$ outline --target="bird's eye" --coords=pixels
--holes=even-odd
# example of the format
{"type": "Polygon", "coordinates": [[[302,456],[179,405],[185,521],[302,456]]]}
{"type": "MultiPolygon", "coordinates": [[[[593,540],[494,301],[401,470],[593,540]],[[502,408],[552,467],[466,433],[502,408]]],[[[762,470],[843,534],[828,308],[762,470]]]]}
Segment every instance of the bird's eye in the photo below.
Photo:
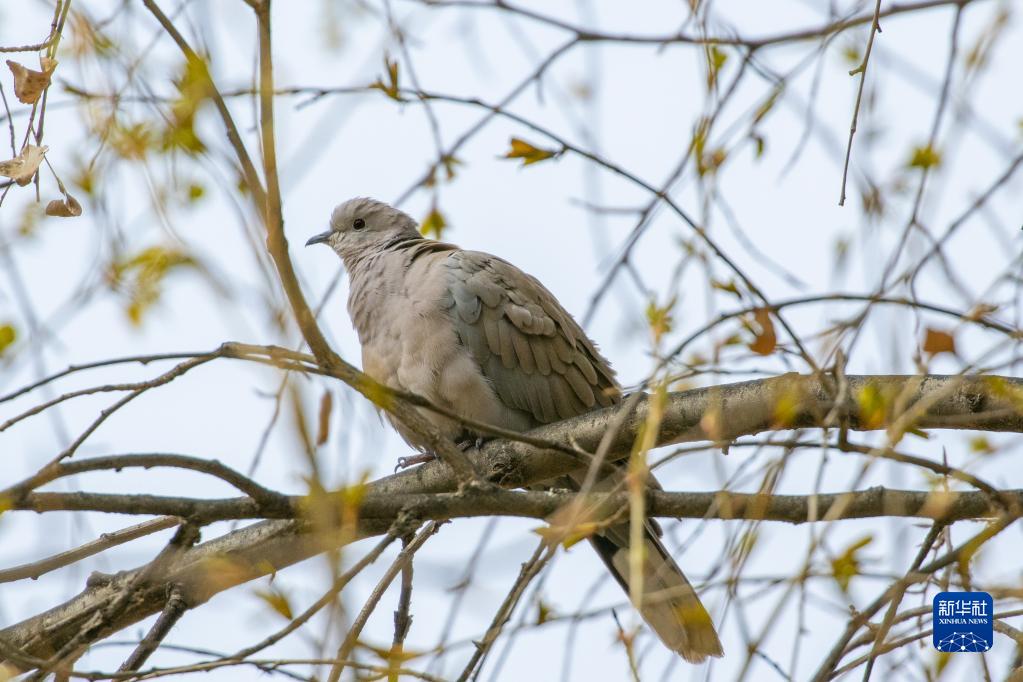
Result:
{"type": "Polygon", "coordinates": [[[366,224],[364,219],[360,218],[356,218],[353,223],[353,228],[356,230],[360,230],[364,228],[366,224]]]}

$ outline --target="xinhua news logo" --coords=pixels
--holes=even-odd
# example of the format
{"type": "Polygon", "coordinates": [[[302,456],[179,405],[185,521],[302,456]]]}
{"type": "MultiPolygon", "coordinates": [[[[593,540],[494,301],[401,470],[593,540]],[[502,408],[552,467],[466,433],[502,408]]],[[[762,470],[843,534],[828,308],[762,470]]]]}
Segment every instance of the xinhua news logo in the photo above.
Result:
{"type": "Polygon", "coordinates": [[[989,650],[993,643],[993,599],[989,593],[979,592],[941,592],[933,598],[933,645],[939,652],[984,652],[989,650]]]}

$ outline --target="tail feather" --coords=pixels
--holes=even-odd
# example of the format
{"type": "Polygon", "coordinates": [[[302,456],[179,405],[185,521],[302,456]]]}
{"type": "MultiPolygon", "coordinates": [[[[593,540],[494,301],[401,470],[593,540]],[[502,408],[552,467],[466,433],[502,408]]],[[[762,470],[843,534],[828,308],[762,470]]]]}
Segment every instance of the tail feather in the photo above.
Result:
{"type": "MultiPolygon", "coordinates": [[[[649,526],[644,536],[643,592],[639,613],[667,647],[677,652],[686,660],[693,663],[701,663],[709,657],[720,657],[724,653],[710,615],[702,604],[694,589],[653,531],[649,526]]],[[[629,593],[629,543],[628,525],[616,525],[590,537],[590,541],[612,574],[625,591],[629,593]]]]}

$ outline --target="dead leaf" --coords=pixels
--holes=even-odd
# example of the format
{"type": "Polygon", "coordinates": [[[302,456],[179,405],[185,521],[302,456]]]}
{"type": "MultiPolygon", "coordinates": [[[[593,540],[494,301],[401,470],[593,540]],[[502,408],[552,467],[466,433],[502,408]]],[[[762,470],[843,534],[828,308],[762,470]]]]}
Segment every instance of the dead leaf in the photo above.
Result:
{"type": "Polygon", "coordinates": [[[66,194],[63,200],[57,199],[51,200],[47,205],[45,209],[45,214],[50,216],[63,217],[77,217],[82,215],[82,208],[79,202],[70,194],[66,194]]]}
{"type": "Polygon", "coordinates": [[[318,418],[318,429],[316,441],[316,446],[321,446],[326,443],[329,437],[329,433],[330,417],[332,409],[332,393],[328,390],[324,392],[321,399],[318,418]]]}
{"type": "Polygon", "coordinates": [[[951,333],[931,328],[927,328],[923,346],[924,352],[934,355],[945,352],[950,353],[954,355],[956,353],[954,337],[951,333]]]}
{"type": "Polygon", "coordinates": [[[999,306],[982,302],[974,306],[963,318],[972,321],[979,321],[998,311],[999,306]]]}
{"type": "Polygon", "coordinates": [[[14,76],[14,85],[15,93],[19,101],[25,104],[33,104],[37,102],[50,83],[52,74],[57,66],[57,61],[43,55],[40,59],[41,71],[32,70],[12,60],[6,60],[7,64],[14,76]]]}
{"type": "Polygon", "coordinates": [[[12,159],[0,162],[0,175],[12,178],[19,186],[25,186],[31,181],[48,150],[48,146],[37,146],[29,144],[25,146],[19,155],[12,159]]]}
{"type": "Polygon", "coordinates": [[[755,333],[755,338],[753,342],[749,344],[749,348],[756,353],[765,356],[772,354],[777,346],[777,341],[773,323],[771,319],[769,309],[765,308],[761,308],[754,311],[754,318],[760,329],[759,333],[755,333]]]}

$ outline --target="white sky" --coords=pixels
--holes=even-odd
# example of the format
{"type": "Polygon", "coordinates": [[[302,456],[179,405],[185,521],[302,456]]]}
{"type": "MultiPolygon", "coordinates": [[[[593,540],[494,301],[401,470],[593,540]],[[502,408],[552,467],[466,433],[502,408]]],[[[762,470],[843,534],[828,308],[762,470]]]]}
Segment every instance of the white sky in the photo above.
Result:
{"type": "MultiPolygon", "coordinates": [[[[816,62],[803,69],[762,127],[768,154],[758,162],[745,144],[730,158],[719,187],[750,241],[805,282],[803,293],[871,290],[906,221],[917,174],[902,170],[913,146],[926,141],[948,50],[951,7],[884,21],[868,76],[880,97],[861,116],[850,182],[864,168],[887,186],[904,177],[908,186],[879,225],[865,224],[855,190],[845,208],[837,207],[842,157],[856,86],[840,50],[866,41],[864,30],[845,33],[823,57],[818,91],[813,101],[814,129],[795,164],[785,170],[801,135],[816,62]],[[851,242],[847,271],[834,272],[836,242],[851,242]]],[[[231,298],[214,294],[203,277],[176,273],[141,330],[128,325],[121,299],[102,289],[77,315],[65,315],[43,355],[47,370],[118,355],[209,349],[226,340],[294,345],[271,330],[258,290],[261,281],[229,197],[213,185],[205,165],[182,164],[180,177],[200,179],[214,191],[196,209],[173,212],[168,229],[154,214],[140,172],[120,172],[101,186],[114,219],[90,211],[79,220],[45,220],[33,239],[14,242],[13,256],[41,320],[58,313],[76,288],[95,277],[112,229],[122,233],[127,252],[180,239],[231,286],[231,298]]],[[[594,219],[572,200],[622,207],[646,203],[645,192],[572,156],[523,169],[500,158],[513,134],[549,147],[542,135],[496,119],[459,152],[458,178],[440,189],[439,206],[451,223],[447,238],[466,248],[495,252],[539,278],[580,317],[632,225],[632,216],[594,219]]],[[[687,146],[704,101],[703,59],[693,47],[595,44],[574,49],[553,66],[541,89],[530,87],[510,108],[659,185],[687,146]],[[591,86],[595,97],[582,103],[569,92],[580,82],[591,86]],[[581,121],[596,143],[578,135],[581,121]]],[[[435,154],[424,110],[373,94],[327,98],[304,107],[280,99],[278,137],[287,232],[308,296],[318,299],[340,267],[328,249],[301,249],[308,236],[323,229],[332,206],[356,194],[394,200],[419,178],[435,154]]],[[[245,471],[273,410],[274,373],[236,363],[216,362],[142,397],[97,430],[77,456],[158,451],[213,457],[245,471]]],[[[410,33],[416,71],[423,89],[497,101],[567,35],[493,11],[443,11],[395,0],[395,13],[410,33]]],[[[931,183],[921,218],[938,234],[1020,153],[1022,35],[1012,23],[985,72],[969,85],[953,84],[1003,141],[995,145],[963,124],[954,100],[941,131],[942,167],[931,183]]],[[[274,18],[278,85],[363,85],[380,75],[386,32],[378,19],[339,3],[278,2],[274,18]],[[341,49],[327,47],[323,27],[329,5],[340,19],[341,49]]],[[[386,473],[407,449],[352,392],[331,383],[336,400],[332,439],[318,454],[330,484],[386,473]]],[[[410,649],[434,645],[463,565],[486,523],[478,520],[450,523],[417,557],[410,649]]],[[[1017,178],[948,244],[958,274],[978,297],[1020,252],[1021,184],[1017,178]]],[[[188,613],[168,641],[231,652],[284,625],[253,593],[262,580],[216,597],[210,605],[188,613]]],[[[534,544],[533,521],[501,520],[484,552],[455,628],[455,639],[480,635],[534,544]]],[[[104,553],[37,583],[0,585],[0,624],[15,622],[80,592],[88,570],[120,570],[146,562],[170,536],[166,533],[104,553]]],[[[7,566],[43,557],[136,520],[122,517],[6,514],[0,520],[0,564],[7,566]]],[[[55,421],[39,417],[0,435],[5,482],[18,479],[58,452],[114,398],[107,394],[66,403],[55,421]]],[[[623,277],[588,327],[628,385],[642,380],[652,365],[642,321],[643,300],[623,277]]],[[[243,3],[193,3],[187,14],[212,47],[215,77],[225,89],[250,83],[255,28],[243,3]]],[[[886,308],[874,312],[848,370],[861,373],[911,373],[913,348],[927,325],[950,328],[948,320],[886,308]]],[[[622,33],[661,34],[679,28],[687,3],[577,2],[553,8],[568,20],[622,33]]],[[[733,1],[714,3],[718,33],[733,25],[742,35],[768,35],[824,22],[828,2],[757,3],[733,1]]],[[[922,534],[914,522],[844,522],[829,543],[834,552],[869,532],[868,571],[905,569],[922,534]]],[[[627,664],[609,615],[580,625],[572,660],[572,680],[627,679],[627,664]]],[[[521,635],[500,671],[500,679],[560,679],[568,629],[557,624],[521,635]]],[[[812,673],[839,630],[846,600],[832,581],[819,580],[811,587],[797,679],[812,673]]],[[[229,488],[202,477],[165,471],[90,475],[67,483],[77,489],[227,496],[229,488]]],[[[689,229],[663,208],[633,257],[649,286],[664,296],[689,229]]],[[[584,544],[558,557],[539,590],[557,614],[576,610],[603,568],[584,544]]],[[[296,445],[290,414],[283,415],[255,477],[283,492],[303,493],[308,466],[296,445]]],[[[799,568],[811,528],[764,525],[746,574],[778,577],[799,568]]],[[[685,542],[677,560],[698,583],[719,563],[729,523],[666,522],[669,537],[685,542]]],[[[796,611],[771,616],[778,595],[754,584],[741,592],[750,629],[771,628],[765,647],[789,670],[796,611]]],[[[719,586],[701,593],[721,627],[727,657],[710,668],[671,668],[663,679],[732,679],[743,661],[738,623],[719,586]]],[[[668,489],[714,490],[743,463],[748,451],[688,457],[659,475],[668,489]]],[[[47,117],[48,156],[58,170],[95,153],[96,141],[84,138],[75,110],[53,108],[47,117]]],[[[736,303],[725,295],[708,296],[704,273],[691,267],[682,281],[674,340],[736,303]]],[[[740,243],[717,210],[710,215],[711,234],[772,299],[800,294],[740,243]]],[[[44,36],[50,18],[46,2],[0,3],[0,45],[21,44],[44,36]]],[[[1019,587],[1019,526],[1007,530],[979,559],[980,576],[1019,587]]],[[[316,598],[325,583],[325,563],[318,558],[282,572],[275,581],[299,610],[316,598]]],[[[345,314],[343,282],[321,319],[339,353],[357,363],[359,346],[345,314]]],[[[965,434],[937,434],[929,441],[908,437],[906,449],[957,464],[972,462],[965,434]]],[[[811,491],[821,454],[806,449],[779,484],[782,494],[811,491]]],[[[806,334],[859,308],[829,305],[794,309],[785,316],[806,334]]],[[[960,300],[933,264],[921,279],[920,299],[966,310],[974,301],[960,300]]],[[[748,75],[717,132],[762,102],[772,85],[748,75]]],[[[68,378],[57,391],[154,375],[156,366],[119,368],[68,378]]],[[[448,145],[481,116],[479,110],[437,103],[443,140],[448,145]]],[[[1023,487],[1013,451],[971,468],[1000,486],[1023,487]]],[[[927,484],[915,470],[879,465],[863,484],[918,488],[927,484]]],[[[970,48],[1000,3],[983,2],[964,13],[960,51],[970,48]]],[[[36,377],[30,352],[19,352],[0,372],[0,393],[36,377]]],[[[762,62],[783,73],[814,52],[813,43],[763,51],[762,62]]],[[[387,595],[365,632],[370,641],[389,644],[396,591],[387,595]]],[[[30,191],[10,195],[0,211],[0,240],[11,241],[30,191]]],[[[844,490],[860,463],[832,453],[823,489],[844,490]]],[[[646,633],[642,639],[644,679],[658,679],[671,659],[646,633]]],[[[7,271],[0,270],[0,321],[13,320],[28,335],[7,271]]],[[[394,552],[390,552],[345,593],[346,604],[357,610],[394,552]]],[[[164,39],[144,64],[154,78],[171,73],[181,60],[164,39]]],[[[691,215],[706,219],[690,166],[674,196],[691,215]]],[[[70,66],[59,79],[97,91],[112,82],[100,71],[70,66]]],[[[1002,339],[970,332],[958,338],[964,359],[975,361],[1002,339]]],[[[78,664],[83,669],[115,669],[129,649],[96,649],[78,664]]],[[[211,110],[205,110],[200,131],[219,160],[227,152],[211,110]]],[[[314,651],[300,634],[267,651],[268,656],[304,656],[314,651]]],[[[994,677],[1002,674],[1013,651],[1009,639],[999,638],[990,657],[994,677]]],[[[854,603],[865,605],[884,584],[866,577],[853,583],[854,603]]],[[[136,44],[148,44],[156,25],[135,5],[136,44]]],[[[987,299],[1010,304],[998,316],[1016,323],[1020,307],[1005,286],[987,299]]],[[[252,108],[236,99],[233,109],[253,152],[252,108]]],[[[623,602],[617,587],[605,580],[591,607],[623,602]]],[[[414,217],[427,214],[431,195],[419,191],[404,206],[414,217]]],[[[43,399],[43,392],[0,408],[0,421],[43,399]]],[[[945,679],[972,679],[976,665],[955,659],[945,679]]],[[[734,362],[735,370],[785,371],[773,360],[734,362]]],[[[471,647],[451,653],[442,674],[457,675],[471,647]]],[[[756,661],[747,679],[780,679],[767,663],[756,661]]],[[[313,414],[324,384],[302,381],[313,414]]],[[[932,371],[959,372],[960,362],[939,358],[932,371]]],[[[95,18],[117,3],[82,2],[95,18]]],[[[190,658],[162,652],[150,662],[167,665],[190,658]]],[[[503,646],[498,646],[480,679],[491,679],[503,646]]],[[[228,669],[205,679],[238,679],[252,674],[228,669]]],[[[732,50],[722,78],[730,80],[739,59],[732,50]]],[[[222,523],[204,530],[206,540],[228,529],[222,523]]],[[[345,552],[349,561],[369,548],[365,542],[345,552]]],[[[953,535],[960,540],[977,528],[963,523],[953,535]]],[[[626,607],[619,612],[627,627],[637,621],[626,607]]],[[[918,239],[906,249],[911,259],[923,250],[918,239]]],[[[731,279],[720,263],[712,265],[717,278],[731,279]]],[[[68,99],[57,87],[50,103],[68,99]]]]}

